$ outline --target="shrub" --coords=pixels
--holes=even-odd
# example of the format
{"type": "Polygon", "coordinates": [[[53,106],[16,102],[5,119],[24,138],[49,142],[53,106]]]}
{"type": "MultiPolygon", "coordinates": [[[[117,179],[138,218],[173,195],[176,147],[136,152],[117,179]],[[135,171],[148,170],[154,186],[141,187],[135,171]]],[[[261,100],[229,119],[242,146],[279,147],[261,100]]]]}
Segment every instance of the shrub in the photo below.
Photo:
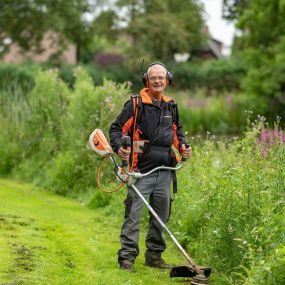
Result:
{"type": "Polygon", "coordinates": [[[21,150],[18,143],[16,142],[11,141],[11,137],[8,136],[6,132],[3,132],[0,137],[0,158],[1,156],[0,163],[0,174],[9,174],[12,170],[14,168],[18,166],[19,161],[18,157],[22,156],[21,155],[21,150]]]}
{"type": "Polygon", "coordinates": [[[209,132],[217,134],[240,134],[244,129],[246,125],[246,110],[250,109],[254,109],[251,98],[242,94],[235,94],[231,93],[226,95],[207,97],[199,92],[196,93],[203,96],[193,96],[190,91],[185,99],[182,105],[180,101],[179,109],[181,121],[187,130],[192,134],[209,132]]]}
{"type": "Polygon", "coordinates": [[[94,195],[90,202],[88,203],[88,207],[92,209],[102,208],[110,204],[110,202],[112,198],[112,196],[108,195],[105,194],[107,193],[98,192],[97,190],[94,195]]]}
{"type": "Polygon", "coordinates": [[[1,63],[0,66],[0,90],[9,90],[14,87],[14,85],[18,86],[20,85],[22,89],[26,92],[32,89],[34,85],[34,78],[36,74],[39,70],[41,66],[32,63],[20,65],[16,64],[7,64],[1,63]]]}
{"type": "Polygon", "coordinates": [[[230,60],[215,60],[200,62],[190,62],[178,64],[174,66],[171,70],[174,74],[174,87],[178,89],[189,89],[206,88],[208,92],[217,91],[225,91],[240,90],[240,82],[244,75],[246,71],[245,66],[241,63],[243,62],[232,59],[230,60]]]}

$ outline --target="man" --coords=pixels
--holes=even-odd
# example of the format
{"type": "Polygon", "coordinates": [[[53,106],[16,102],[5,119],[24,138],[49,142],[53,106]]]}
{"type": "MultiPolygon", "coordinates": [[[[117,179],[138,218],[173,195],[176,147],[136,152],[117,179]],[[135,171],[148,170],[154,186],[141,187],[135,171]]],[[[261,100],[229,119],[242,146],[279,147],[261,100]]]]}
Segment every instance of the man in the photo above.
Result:
{"type": "MultiPolygon", "coordinates": [[[[172,75],[162,63],[155,62],[148,67],[142,78],[145,86],[140,92],[139,97],[137,101],[133,98],[127,102],[115,122],[111,125],[109,134],[111,143],[113,149],[122,160],[130,160],[133,169],[144,173],[158,166],[168,166],[173,165],[175,158],[171,149],[172,143],[179,150],[185,160],[191,155],[191,148],[186,148],[186,142],[182,127],[179,121],[177,107],[172,98],[165,96],[164,91],[167,86],[171,84],[172,80],[172,75]],[[126,149],[121,146],[121,136],[129,134],[132,138],[132,152],[130,148],[126,149]],[[140,102],[140,108],[138,108],[138,102],[140,102]]],[[[125,217],[120,236],[121,248],[118,252],[118,261],[122,269],[128,271],[133,271],[133,266],[135,259],[139,253],[139,230],[141,215],[144,203],[131,188],[128,188],[128,193],[125,202],[125,217]]],[[[146,199],[149,199],[151,205],[165,224],[169,218],[170,206],[170,186],[172,179],[172,173],[168,170],[160,170],[136,181],[135,185],[146,199]]],[[[146,241],[145,265],[164,269],[171,267],[161,257],[161,253],[165,250],[166,246],[162,233],[163,229],[152,215],[149,217],[149,226],[146,241]]]]}

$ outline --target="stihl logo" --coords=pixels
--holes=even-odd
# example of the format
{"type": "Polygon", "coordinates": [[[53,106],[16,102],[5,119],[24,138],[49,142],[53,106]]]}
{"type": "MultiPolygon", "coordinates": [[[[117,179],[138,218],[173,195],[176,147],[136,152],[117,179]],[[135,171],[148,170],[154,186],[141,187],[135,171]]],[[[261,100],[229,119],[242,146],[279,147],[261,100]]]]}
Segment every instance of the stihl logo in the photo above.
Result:
{"type": "Polygon", "coordinates": [[[164,118],[171,118],[173,117],[169,115],[165,115],[167,116],[164,116],[164,118]]]}

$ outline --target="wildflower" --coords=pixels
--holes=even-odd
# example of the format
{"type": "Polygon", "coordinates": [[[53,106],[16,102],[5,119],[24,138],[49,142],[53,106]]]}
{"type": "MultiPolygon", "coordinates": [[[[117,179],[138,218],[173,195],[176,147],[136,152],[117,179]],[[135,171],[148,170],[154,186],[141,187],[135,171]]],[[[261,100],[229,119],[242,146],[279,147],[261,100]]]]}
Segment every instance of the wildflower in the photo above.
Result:
{"type": "Polygon", "coordinates": [[[229,95],[225,97],[225,102],[226,100],[227,105],[232,106],[234,102],[233,101],[233,97],[230,95],[229,95]]]}
{"type": "Polygon", "coordinates": [[[278,129],[276,128],[274,128],[273,135],[274,139],[278,139],[279,135],[278,134],[278,129]]]}
{"type": "Polygon", "coordinates": [[[285,135],[284,131],[280,130],[279,132],[278,127],[275,127],[273,131],[269,129],[264,127],[264,125],[262,125],[260,134],[258,140],[258,144],[259,142],[261,152],[264,157],[266,157],[270,148],[275,144],[278,142],[283,143],[285,142],[285,135]]]}
{"type": "Polygon", "coordinates": [[[215,159],[213,162],[213,167],[218,168],[220,167],[220,160],[219,159],[215,159]]]}
{"type": "Polygon", "coordinates": [[[105,104],[106,103],[112,102],[112,97],[106,97],[104,100],[105,104]]]}

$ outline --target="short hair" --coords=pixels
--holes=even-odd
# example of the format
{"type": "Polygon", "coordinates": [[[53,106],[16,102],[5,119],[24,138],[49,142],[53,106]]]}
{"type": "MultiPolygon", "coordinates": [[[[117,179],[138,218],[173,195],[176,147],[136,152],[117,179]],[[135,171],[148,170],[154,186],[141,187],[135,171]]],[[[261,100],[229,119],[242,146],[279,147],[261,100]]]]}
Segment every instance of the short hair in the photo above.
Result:
{"type": "Polygon", "coordinates": [[[148,67],[147,72],[147,76],[149,76],[149,70],[152,69],[159,69],[157,68],[162,67],[165,71],[165,75],[167,75],[167,68],[163,65],[158,63],[153,65],[152,65],[148,67]]]}

